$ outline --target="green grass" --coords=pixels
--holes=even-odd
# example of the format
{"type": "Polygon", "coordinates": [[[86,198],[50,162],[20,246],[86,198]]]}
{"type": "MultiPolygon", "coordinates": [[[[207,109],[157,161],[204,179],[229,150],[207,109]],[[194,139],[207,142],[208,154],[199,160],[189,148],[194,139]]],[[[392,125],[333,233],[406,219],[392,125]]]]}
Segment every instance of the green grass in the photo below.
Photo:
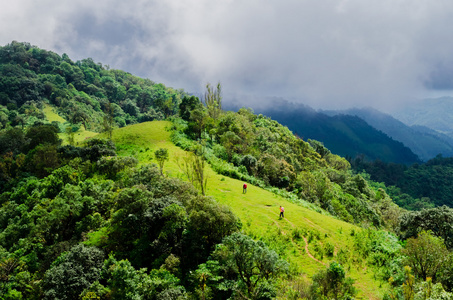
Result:
{"type": "MultiPolygon", "coordinates": [[[[47,120],[50,122],[54,122],[55,121],[62,124],[68,123],[67,122],[64,118],[59,115],[54,111],[52,106],[48,105],[46,105],[43,110],[47,120]]],[[[80,143],[89,138],[93,137],[99,133],[85,130],[82,126],[75,134],[74,138],[76,143],[80,143]]],[[[68,144],[68,135],[65,133],[59,133],[59,138],[63,141],[62,143],[63,145],[68,144]]]]}
{"type": "MultiPolygon", "coordinates": [[[[243,182],[220,175],[211,170],[208,165],[206,172],[208,177],[207,188],[207,195],[213,197],[219,202],[229,206],[232,210],[242,221],[244,231],[255,239],[261,239],[290,263],[292,270],[297,270],[301,275],[305,274],[310,277],[336,259],[335,255],[341,249],[352,254],[353,244],[350,234],[352,230],[359,231],[359,227],[316,212],[291,202],[264,189],[248,184],[247,194],[242,194],[242,186],[243,182]],[[323,249],[327,243],[334,245],[334,257],[328,257],[325,253],[322,258],[318,249],[323,249]],[[279,205],[285,206],[285,219],[279,219],[279,205]],[[309,239],[308,248],[310,255],[306,251],[306,243],[309,239]]],[[[117,146],[118,154],[137,157],[140,164],[149,163],[156,163],[154,156],[154,151],[159,148],[168,148],[170,159],[165,165],[164,172],[167,176],[185,178],[175,161],[175,157],[184,155],[184,151],[173,144],[170,140],[170,132],[165,129],[171,126],[171,122],[161,121],[153,121],[134,125],[114,130],[113,135],[113,140],[117,146]]],[[[377,299],[382,298],[382,290],[378,287],[379,283],[373,279],[373,272],[365,265],[350,262],[344,266],[349,276],[356,280],[356,286],[360,291],[357,299],[377,299]]]]}
{"type": "Polygon", "coordinates": [[[43,111],[48,121],[51,122],[55,121],[63,124],[64,123],[67,121],[53,110],[53,107],[49,105],[45,105],[43,111]]]}

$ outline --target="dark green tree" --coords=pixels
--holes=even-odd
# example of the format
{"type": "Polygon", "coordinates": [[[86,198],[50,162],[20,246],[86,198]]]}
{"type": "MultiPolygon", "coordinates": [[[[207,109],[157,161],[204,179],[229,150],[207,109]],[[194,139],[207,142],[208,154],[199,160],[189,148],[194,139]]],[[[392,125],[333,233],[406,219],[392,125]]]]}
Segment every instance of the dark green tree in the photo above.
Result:
{"type": "Polygon", "coordinates": [[[4,154],[11,151],[14,155],[18,154],[23,150],[26,145],[26,138],[24,132],[19,128],[12,128],[2,132],[0,132],[0,154],[4,154]]]}
{"type": "Polygon", "coordinates": [[[225,283],[239,298],[254,299],[273,299],[276,295],[275,287],[273,281],[278,275],[288,272],[288,267],[287,263],[279,258],[278,254],[271,250],[261,241],[255,241],[248,236],[241,233],[234,233],[230,236],[226,237],[213,254],[212,257],[219,261],[222,270],[219,275],[223,276],[229,282],[225,283]]]}
{"type": "Polygon", "coordinates": [[[183,267],[187,270],[195,267],[204,261],[214,249],[215,245],[219,244],[227,236],[239,230],[242,227],[240,221],[227,206],[221,205],[216,201],[209,197],[198,196],[190,200],[187,206],[189,219],[184,237],[183,246],[185,250],[182,254],[183,260],[183,267]]]}
{"type": "Polygon", "coordinates": [[[30,140],[26,147],[26,151],[32,150],[37,146],[41,144],[48,144],[58,146],[61,142],[58,136],[58,129],[51,125],[40,125],[34,126],[29,128],[25,137],[30,140]]]}
{"type": "Polygon", "coordinates": [[[194,109],[201,108],[202,104],[198,97],[192,96],[185,96],[182,100],[179,106],[179,113],[180,117],[184,120],[189,121],[191,120],[191,113],[194,109]]]}
{"type": "Polygon", "coordinates": [[[453,209],[446,206],[443,206],[434,208],[421,210],[416,212],[408,212],[401,216],[398,229],[399,234],[403,240],[412,237],[416,237],[420,230],[430,231],[435,235],[443,239],[446,245],[449,249],[453,249],[453,209]]]}
{"type": "Polygon", "coordinates": [[[79,296],[83,291],[100,278],[102,268],[104,259],[104,253],[100,250],[94,247],[88,247],[81,244],[74,247],[67,253],[62,254],[50,269],[46,272],[43,283],[45,299],[79,299],[79,296]]]}
{"type": "Polygon", "coordinates": [[[330,150],[325,147],[323,143],[316,140],[308,139],[308,141],[312,148],[323,158],[330,154],[331,153],[330,150]]]}

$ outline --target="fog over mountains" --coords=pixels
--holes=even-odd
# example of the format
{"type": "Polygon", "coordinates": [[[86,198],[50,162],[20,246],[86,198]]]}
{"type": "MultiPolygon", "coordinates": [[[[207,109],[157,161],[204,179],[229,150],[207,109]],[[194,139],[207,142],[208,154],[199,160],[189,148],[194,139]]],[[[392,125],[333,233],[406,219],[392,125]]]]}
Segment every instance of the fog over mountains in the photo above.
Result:
{"type": "Polygon", "coordinates": [[[447,135],[451,138],[453,138],[453,97],[445,97],[425,99],[410,106],[395,112],[393,116],[410,126],[423,126],[434,130],[437,132],[447,135]]]}
{"type": "MultiPolygon", "coordinates": [[[[329,115],[345,114],[358,116],[364,120],[370,125],[386,134],[393,139],[401,142],[412,150],[421,160],[426,161],[440,154],[446,157],[453,156],[453,137],[436,130],[440,126],[432,119],[426,119],[426,123],[424,124],[409,116],[410,112],[400,114],[408,124],[404,123],[396,118],[371,108],[354,108],[342,111],[323,111],[329,115]]],[[[424,111],[429,115],[429,110],[424,111]]]]}
{"type": "MultiPolygon", "coordinates": [[[[359,154],[365,154],[368,159],[378,159],[389,162],[412,163],[417,160],[408,152],[414,153],[421,161],[426,161],[439,155],[446,157],[453,156],[453,125],[449,121],[453,112],[453,98],[449,97],[434,99],[427,99],[407,109],[395,112],[393,116],[370,107],[366,108],[353,108],[341,110],[316,110],[306,105],[292,102],[279,98],[267,98],[258,105],[253,105],[254,112],[270,116],[286,126],[295,133],[306,139],[313,139],[321,141],[334,153],[349,157],[353,157],[359,154]],[[372,136],[376,139],[367,141],[367,137],[372,136]],[[393,151],[399,152],[400,154],[389,154],[393,151]]],[[[240,102],[236,101],[234,105],[227,106],[232,109],[241,107],[240,102]]]]}

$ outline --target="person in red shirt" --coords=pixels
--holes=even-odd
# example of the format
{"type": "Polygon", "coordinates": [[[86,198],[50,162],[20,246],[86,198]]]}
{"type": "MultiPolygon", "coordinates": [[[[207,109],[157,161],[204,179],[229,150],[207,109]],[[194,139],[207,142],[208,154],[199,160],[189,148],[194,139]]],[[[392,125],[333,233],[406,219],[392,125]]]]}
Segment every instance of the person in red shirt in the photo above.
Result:
{"type": "Polygon", "coordinates": [[[284,218],[284,207],[280,206],[280,217],[283,218],[284,218]]]}
{"type": "Polygon", "coordinates": [[[243,193],[245,194],[247,191],[247,185],[245,182],[243,185],[243,193]]]}

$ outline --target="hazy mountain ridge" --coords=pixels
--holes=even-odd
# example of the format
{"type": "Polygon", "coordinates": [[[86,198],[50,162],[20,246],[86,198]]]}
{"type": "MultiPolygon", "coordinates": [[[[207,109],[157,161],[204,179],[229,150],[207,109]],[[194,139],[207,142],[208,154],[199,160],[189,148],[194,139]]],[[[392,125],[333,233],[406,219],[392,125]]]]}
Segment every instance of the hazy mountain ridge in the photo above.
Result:
{"type": "Polygon", "coordinates": [[[349,114],[345,114],[329,115],[328,113],[318,112],[311,108],[305,105],[292,103],[281,99],[274,99],[274,107],[258,108],[255,111],[269,116],[281,123],[285,125],[296,134],[300,136],[304,139],[314,139],[323,142],[326,147],[336,154],[346,157],[354,157],[363,153],[370,160],[378,159],[383,161],[409,164],[420,161],[419,157],[401,142],[394,139],[385,133],[373,127],[360,117],[349,114]]]}
{"type": "Polygon", "coordinates": [[[332,116],[340,114],[354,115],[362,119],[375,128],[383,132],[395,140],[402,142],[406,146],[408,147],[424,161],[426,161],[441,154],[446,157],[453,156],[453,139],[449,136],[422,125],[418,125],[409,126],[388,114],[384,113],[372,108],[354,108],[340,111],[324,111],[322,112],[332,116]]]}
{"type": "Polygon", "coordinates": [[[430,128],[440,133],[447,135],[451,138],[453,138],[453,124],[451,120],[453,119],[453,97],[442,97],[436,98],[425,99],[393,114],[393,116],[409,126],[418,125],[430,128]]]}

